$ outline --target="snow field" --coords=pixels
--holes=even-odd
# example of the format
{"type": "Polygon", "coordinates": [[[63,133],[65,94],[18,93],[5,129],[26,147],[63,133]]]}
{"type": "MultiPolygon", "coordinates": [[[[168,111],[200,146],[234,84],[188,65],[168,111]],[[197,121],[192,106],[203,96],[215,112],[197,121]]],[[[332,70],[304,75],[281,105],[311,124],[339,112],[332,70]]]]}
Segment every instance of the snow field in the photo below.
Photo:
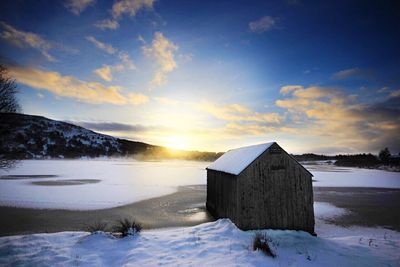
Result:
{"type": "Polygon", "coordinates": [[[150,230],[144,231],[139,235],[120,239],[105,233],[92,234],[84,232],[64,232],[52,234],[40,234],[5,237],[0,238],[0,266],[154,266],[158,265],[173,266],[328,266],[399,266],[399,259],[398,250],[400,246],[400,233],[385,230],[386,238],[383,234],[382,229],[370,229],[370,233],[359,227],[360,237],[356,230],[354,235],[345,237],[324,237],[323,233],[318,237],[314,237],[304,232],[297,231],[263,230],[271,239],[271,247],[277,255],[276,259],[268,257],[259,251],[252,251],[252,243],[255,231],[240,231],[227,219],[222,219],[217,221],[203,224],[194,227],[150,230]],[[370,240],[366,233],[375,234],[373,245],[368,242],[359,241],[361,237],[370,240]],[[379,240],[375,236],[380,236],[379,240]]]}

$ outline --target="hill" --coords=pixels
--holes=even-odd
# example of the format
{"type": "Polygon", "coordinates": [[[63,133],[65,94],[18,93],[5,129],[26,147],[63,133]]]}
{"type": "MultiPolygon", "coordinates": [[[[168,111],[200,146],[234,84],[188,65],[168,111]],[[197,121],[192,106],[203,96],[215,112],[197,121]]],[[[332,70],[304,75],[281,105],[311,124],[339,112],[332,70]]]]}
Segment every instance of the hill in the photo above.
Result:
{"type": "Polygon", "coordinates": [[[56,158],[103,157],[101,156],[116,157],[137,157],[143,159],[180,159],[203,160],[214,160],[221,155],[221,153],[188,151],[171,151],[166,148],[145,143],[118,138],[94,132],[85,128],[68,123],[49,119],[41,116],[11,113],[0,113],[0,155],[8,159],[56,158]]]}

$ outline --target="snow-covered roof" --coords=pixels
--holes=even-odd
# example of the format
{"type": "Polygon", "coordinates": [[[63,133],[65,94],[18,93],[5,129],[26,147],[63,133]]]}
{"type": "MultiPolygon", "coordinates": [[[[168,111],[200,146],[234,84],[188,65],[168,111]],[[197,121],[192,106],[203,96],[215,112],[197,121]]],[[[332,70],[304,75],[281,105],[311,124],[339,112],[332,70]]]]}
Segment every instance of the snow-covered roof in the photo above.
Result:
{"type": "Polygon", "coordinates": [[[256,145],[248,146],[230,150],[228,151],[219,158],[217,160],[207,167],[207,169],[212,170],[220,171],[236,175],[240,173],[257,158],[273,144],[276,142],[265,143],[256,145]]]}

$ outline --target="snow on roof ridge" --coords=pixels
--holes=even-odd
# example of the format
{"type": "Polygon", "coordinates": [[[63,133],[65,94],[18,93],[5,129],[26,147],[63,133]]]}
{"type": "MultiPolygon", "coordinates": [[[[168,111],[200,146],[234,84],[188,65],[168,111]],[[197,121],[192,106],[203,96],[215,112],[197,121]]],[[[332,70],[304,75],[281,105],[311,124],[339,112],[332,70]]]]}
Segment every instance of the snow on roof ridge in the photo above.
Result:
{"type": "Polygon", "coordinates": [[[207,167],[207,169],[212,170],[220,171],[236,175],[240,173],[257,158],[273,144],[276,142],[267,142],[269,143],[264,143],[242,147],[234,149],[229,150],[214,162],[207,167]]]}

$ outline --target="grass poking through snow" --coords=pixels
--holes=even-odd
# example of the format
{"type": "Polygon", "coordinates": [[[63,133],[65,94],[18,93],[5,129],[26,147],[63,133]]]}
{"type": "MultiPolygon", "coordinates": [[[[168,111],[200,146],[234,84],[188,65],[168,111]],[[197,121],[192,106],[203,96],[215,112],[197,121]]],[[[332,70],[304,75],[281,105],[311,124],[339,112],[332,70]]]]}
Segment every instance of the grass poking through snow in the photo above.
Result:
{"type": "Polygon", "coordinates": [[[129,235],[135,235],[141,231],[142,229],[142,225],[134,220],[124,219],[119,221],[117,226],[114,227],[114,232],[119,233],[121,237],[125,237],[129,235]]]}
{"type": "Polygon", "coordinates": [[[91,224],[92,225],[87,226],[87,231],[92,232],[90,233],[102,232],[106,232],[108,226],[106,222],[97,221],[91,224]]]}
{"type": "Polygon", "coordinates": [[[253,242],[253,250],[260,250],[266,255],[274,258],[276,257],[275,253],[271,250],[269,242],[270,242],[268,236],[259,232],[255,235],[253,242]]]}

